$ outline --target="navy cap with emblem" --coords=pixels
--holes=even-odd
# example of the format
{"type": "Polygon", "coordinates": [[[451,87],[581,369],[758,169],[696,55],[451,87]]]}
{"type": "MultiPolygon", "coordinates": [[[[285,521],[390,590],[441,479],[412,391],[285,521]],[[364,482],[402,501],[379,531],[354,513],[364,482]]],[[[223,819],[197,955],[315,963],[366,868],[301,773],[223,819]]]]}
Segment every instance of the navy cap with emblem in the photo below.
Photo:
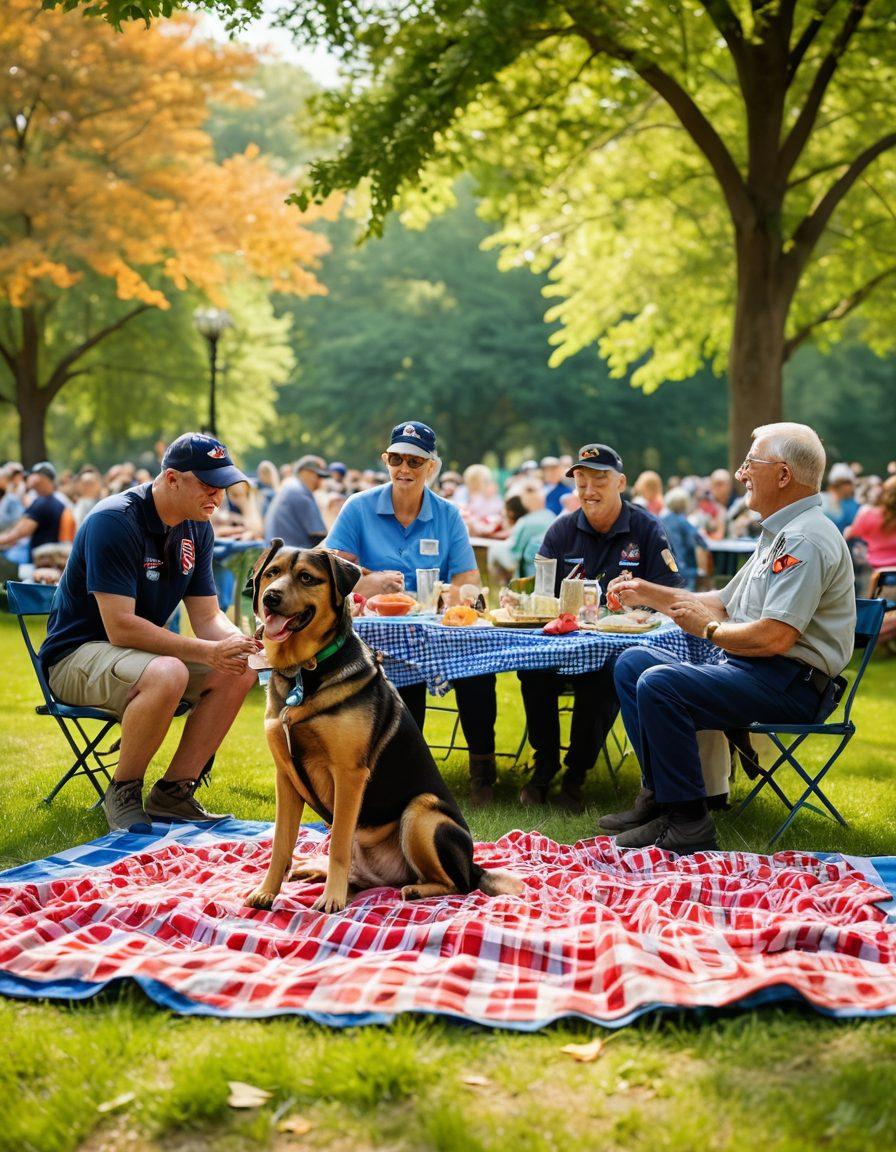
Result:
{"type": "Polygon", "coordinates": [[[576,468],[583,467],[604,471],[613,470],[622,473],[623,469],[622,459],[616,451],[608,445],[597,443],[583,445],[579,450],[578,459],[566,473],[566,477],[572,477],[576,468]]]}
{"type": "Polygon", "coordinates": [[[167,449],[160,464],[164,470],[169,468],[181,472],[191,472],[207,485],[219,488],[225,488],[247,480],[246,476],[234,466],[226,447],[213,437],[199,433],[186,433],[178,437],[167,449]]]}
{"type": "Polygon", "coordinates": [[[428,459],[434,459],[436,455],[436,437],[434,431],[426,424],[416,421],[406,421],[395,426],[391,434],[388,451],[415,455],[428,459]]]}

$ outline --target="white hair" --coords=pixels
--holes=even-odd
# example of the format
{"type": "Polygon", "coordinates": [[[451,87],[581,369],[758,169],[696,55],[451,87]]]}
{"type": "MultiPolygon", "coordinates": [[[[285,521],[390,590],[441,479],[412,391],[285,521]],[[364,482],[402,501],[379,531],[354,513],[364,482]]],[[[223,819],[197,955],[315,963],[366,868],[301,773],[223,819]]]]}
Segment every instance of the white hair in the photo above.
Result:
{"type": "Polygon", "coordinates": [[[689,511],[691,506],[691,497],[685,488],[678,486],[671,489],[665,494],[665,505],[668,510],[674,513],[686,515],[689,511]]]}
{"type": "Polygon", "coordinates": [[[794,479],[799,484],[820,492],[826,461],[825,449],[817,433],[805,424],[781,422],[756,427],[752,434],[753,440],[769,439],[768,449],[773,456],[789,465],[794,479]]]}

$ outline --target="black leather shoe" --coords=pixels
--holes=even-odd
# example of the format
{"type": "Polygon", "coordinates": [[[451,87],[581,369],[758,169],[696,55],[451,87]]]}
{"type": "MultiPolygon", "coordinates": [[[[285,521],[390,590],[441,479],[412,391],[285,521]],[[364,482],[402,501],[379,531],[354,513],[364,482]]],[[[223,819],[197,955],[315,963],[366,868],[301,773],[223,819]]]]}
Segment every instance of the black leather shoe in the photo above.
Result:
{"type": "Polygon", "coordinates": [[[658,817],[662,813],[654,800],[654,794],[652,790],[642,787],[635,800],[633,807],[628,810],[606,814],[597,821],[599,829],[613,834],[630,830],[641,826],[658,817]]]}
{"type": "Polygon", "coordinates": [[[639,826],[617,834],[614,838],[617,847],[634,849],[654,845],[661,834],[666,830],[669,821],[666,813],[661,815],[639,826]]]}
{"type": "Polygon", "coordinates": [[[541,806],[547,803],[548,788],[529,782],[521,790],[519,794],[519,802],[525,806],[541,806]]]}
{"type": "Polygon", "coordinates": [[[584,811],[585,805],[581,784],[564,780],[555,801],[557,807],[571,814],[580,814],[584,811]]]}
{"type": "Polygon", "coordinates": [[[660,833],[655,841],[655,846],[680,855],[687,855],[699,852],[719,850],[713,818],[707,813],[696,820],[687,820],[673,814],[668,817],[665,829],[660,833]]]}

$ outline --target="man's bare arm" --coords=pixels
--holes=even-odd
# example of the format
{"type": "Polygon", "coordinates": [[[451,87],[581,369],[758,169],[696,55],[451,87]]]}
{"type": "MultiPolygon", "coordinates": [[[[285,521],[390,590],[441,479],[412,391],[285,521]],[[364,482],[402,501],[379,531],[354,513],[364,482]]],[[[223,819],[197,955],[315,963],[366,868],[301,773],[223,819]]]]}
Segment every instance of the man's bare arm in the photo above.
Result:
{"type": "MultiPolygon", "coordinates": [[[[801,635],[799,630],[785,622],[770,618],[764,618],[756,621],[740,623],[724,621],[715,629],[711,638],[713,643],[731,655],[751,657],[769,657],[783,655],[790,651],[801,635]]],[[[682,599],[670,605],[668,614],[685,631],[694,636],[703,636],[708,623],[719,618],[697,596],[686,599],[682,599]]]]}
{"type": "Polygon", "coordinates": [[[131,648],[161,656],[173,656],[182,660],[205,664],[218,670],[239,674],[245,671],[247,656],[258,649],[254,639],[246,637],[233,628],[220,638],[207,638],[182,636],[135,615],[135,599],[126,596],[97,592],[95,595],[105,629],[111,643],[117,647],[131,648]]]}
{"type": "Polygon", "coordinates": [[[722,621],[727,620],[727,611],[725,605],[717,591],[697,593],[689,592],[680,588],[672,588],[639,579],[620,576],[610,582],[606,591],[615,593],[623,605],[628,608],[644,606],[670,615],[671,604],[691,601],[705,607],[711,614],[706,618],[722,621]]]}
{"type": "Polygon", "coordinates": [[[38,526],[37,522],[26,515],[19,520],[16,524],[4,533],[0,534],[0,547],[6,548],[20,540],[29,539],[32,537],[38,526]]]}

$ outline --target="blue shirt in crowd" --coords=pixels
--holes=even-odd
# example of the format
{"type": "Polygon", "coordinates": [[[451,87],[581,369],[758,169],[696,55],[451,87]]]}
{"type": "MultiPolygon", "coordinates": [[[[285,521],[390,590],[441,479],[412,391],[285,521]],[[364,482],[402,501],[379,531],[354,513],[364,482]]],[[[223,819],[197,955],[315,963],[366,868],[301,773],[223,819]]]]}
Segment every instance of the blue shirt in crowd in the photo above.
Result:
{"type": "Polygon", "coordinates": [[[403,573],[406,589],[416,591],[416,569],[421,568],[439,568],[439,580],[447,582],[454,576],[478,568],[467,529],[456,507],[425,487],[420,513],[409,526],[404,527],[395,516],[392,499],[392,483],[351,495],[344,505],[326,539],[327,547],[357,556],[361,565],[374,571],[397,570],[403,573]]]}
{"type": "Polygon", "coordinates": [[[318,544],[327,532],[319,508],[312,492],[302,481],[295,477],[287,478],[272,500],[265,516],[264,535],[267,544],[275,538],[281,538],[288,547],[311,548],[318,544]]]}
{"type": "Polygon", "coordinates": [[[691,590],[695,589],[698,566],[696,551],[697,546],[706,550],[708,546],[698,529],[683,514],[665,510],[660,517],[661,523],[667,535],[674,555],[687,586],[691,590]]]}
{"type": "Polygon", "coordinates": [[[85,642],[109,641],[94,594],[105,593],[129,597],[135,600],[135,614],[162,628],[185,596],[216,596],[216,590],[212,574],[213,530],[208,522],[188,521],[168,528],[159,517],[152,494],[151,481],[130,490],[101,500],[83,522],[75,537],[72,551],[55,595],[46,638],[39,654],[45,672],[85,642]]]}

